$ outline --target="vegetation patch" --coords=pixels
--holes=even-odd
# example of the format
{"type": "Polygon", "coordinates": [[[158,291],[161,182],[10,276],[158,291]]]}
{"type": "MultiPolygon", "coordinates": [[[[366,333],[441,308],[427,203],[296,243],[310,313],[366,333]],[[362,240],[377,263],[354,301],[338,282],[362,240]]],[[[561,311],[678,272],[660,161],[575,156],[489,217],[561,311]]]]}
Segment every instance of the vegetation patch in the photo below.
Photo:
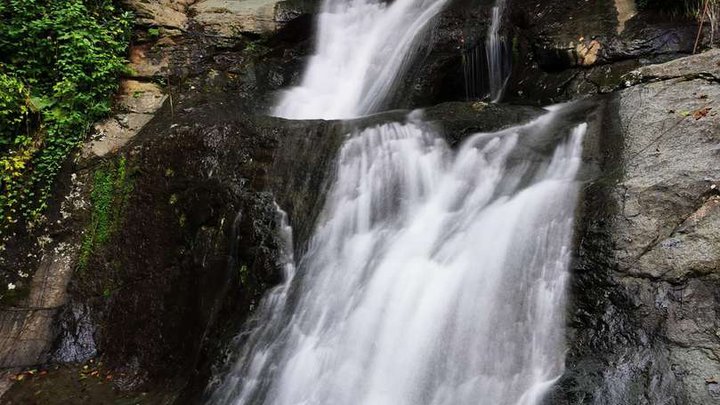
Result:
{"type": "Polygon", "coordinates": [[[131,15],[121,9],[111,0],[0,0],[0,124],[0,237],[7,238],[13,224],[19,221],[31,223],[39,218],[45,209],[52,185],[65,160],[84,139],[91,125],[109,113],[111,105],[111,97],[117,89],[119,75],[125,70],[125,57],[130,37],[131,15]]]}
{"type": "Polygon", "coordinates": [[[94,251],[107,242],[114,232],[121,224],[123,212],[127,204],[128,198],[133,188],[132,182],[128,172],[127,161],[125,157],[120,157],[117,162],[110,162],[98,168],[94,173],[90,201],[92,208],[89,224],[84,233],[78,265],[81,270],[87,266],[88,260],[94,251]]]}

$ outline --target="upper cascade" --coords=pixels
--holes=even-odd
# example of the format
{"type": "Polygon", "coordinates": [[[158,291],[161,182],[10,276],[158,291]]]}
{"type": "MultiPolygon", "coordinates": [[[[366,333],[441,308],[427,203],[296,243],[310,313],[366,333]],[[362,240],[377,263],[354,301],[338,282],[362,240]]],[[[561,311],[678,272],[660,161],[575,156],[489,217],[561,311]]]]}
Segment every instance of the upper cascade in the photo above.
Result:
{"type": "Polygon", "coordinates": [[[307,67],[301,84],[285,92],[272,114],[291,119],[349,119],[377,112],[394,86],[414,52],[418,41],[431,20],[439,13],[448,0],[397,0],[390,3],[374,0],[326,0],[319,16],[316,50],[307,67]]]}

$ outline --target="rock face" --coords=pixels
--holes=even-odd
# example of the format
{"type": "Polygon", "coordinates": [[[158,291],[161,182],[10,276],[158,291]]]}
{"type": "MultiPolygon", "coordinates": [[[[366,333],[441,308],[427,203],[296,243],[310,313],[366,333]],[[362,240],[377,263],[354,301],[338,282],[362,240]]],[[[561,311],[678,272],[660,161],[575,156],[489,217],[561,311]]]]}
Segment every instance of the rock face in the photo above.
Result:
{"type": "Polygon", "coordinates": [[[311,2],[307,2],[280,0],[199,0],[190,9],[194,16],[194,21],[203,26],[207,33],[224,37],[236,37],[244,33],[261,34],[274,33],[286,24],[302,14],[313,12],[315,5],[311,2]]]}
{"type": "Polygon", "coordinates": [[[667,15],[651,10],[633,10],[634,1],[551,2],[541,2],[530,0],[517,0],[510,3],[510,29],[508,35],[512,35],[514,44],[513,71],[506,98],[515,102],[526,102],[546,104],[567,100],[584,94],[609,93],[621,84],[621,76],[642,65],[661,62],[691,53],[695,44],[697,25],[695,21],[667,15]]]}
{"type": "MultiPolygon", "coordinates": [[[[609,93],[622,85],[622,76],[643,65],[658,63],[689,54],[693,51],[698,30],[696,20],[660,13],[650,9],[637,10],[634,0],[603,0],[580,2],[557,1],[509,0],[501,23],[500,36],[511,71],[503,101],[521,104],[546,105],[566,101],[583,95],[609,93]]],[[[452,0],[448,5],[417,51],[403,82],[398,85],[396,96],[389,104],[393,107],[409,108],[430,105],[440,102],[483,98],[488,90],[487,58],[485,44],[493,1],[483,0],[452,0]]],[[[707,34],[701,37],[701,44],[707,44],[707,34]]]]}
{"type": "Polygon", "coordinates": [[[720,343],[718,336],[720,294],[720,209],[720,117],[715,113],[720,106],[720,86],[711,73],[717,71],[717,52],[709,53],[635,71],[633,77],[653,78],[656,82],[639,84],[616,93],[607,103],[609,118],[604,137],[594,151],[603,171],[599,180],[587,188],[579,239],[579,258],[575,272],[569,321],[572,328],[566,375],[549,403],[710,404],[719,401],[720,343]],[[696,72],[706,72],[694,79],[676,78],[678,66],[692,66],[696,72]]]}
{"type": "Polygon", "coordinates": [[[188,5],[194,0],[125,0],[125,5],[136,13],[137,17],[137,22],[144,25],[162,27],[174,29],[186,29],[188,24],[187,9],[188,5]]]}

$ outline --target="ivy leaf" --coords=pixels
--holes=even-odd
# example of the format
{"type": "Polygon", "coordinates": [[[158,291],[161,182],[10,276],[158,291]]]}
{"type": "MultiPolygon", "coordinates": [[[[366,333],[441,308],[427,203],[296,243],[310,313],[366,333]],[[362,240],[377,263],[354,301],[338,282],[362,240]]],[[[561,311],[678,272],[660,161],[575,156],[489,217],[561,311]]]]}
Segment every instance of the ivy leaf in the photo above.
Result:
{"type": "Polygon", "coordinates": [[[30,99],[31,105],[35,111],[41,111],[53,106],[55,104],[55,100],[49,97],[39,96],[31,96],[30,99]]]}

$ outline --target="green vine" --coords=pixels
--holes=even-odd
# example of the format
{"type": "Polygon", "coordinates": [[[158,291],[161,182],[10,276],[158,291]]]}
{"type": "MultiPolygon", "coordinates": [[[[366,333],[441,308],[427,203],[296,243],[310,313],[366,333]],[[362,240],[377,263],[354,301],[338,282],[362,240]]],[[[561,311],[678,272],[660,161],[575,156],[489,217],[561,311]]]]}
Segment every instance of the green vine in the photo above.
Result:
{"type": "Polygon", "coordinates": [[[43,213],[54,181],[66,159],[84,139],[92,123],[106,116],[110,112],[112,94],[117,90],[119,76],[125,69],[125,57],[129,41],[131,14],[123,11],[110,0],[0,0],[0,113],[0,236],[4,236],[13,224],[20,220],[32,222],[43,213]]]}

